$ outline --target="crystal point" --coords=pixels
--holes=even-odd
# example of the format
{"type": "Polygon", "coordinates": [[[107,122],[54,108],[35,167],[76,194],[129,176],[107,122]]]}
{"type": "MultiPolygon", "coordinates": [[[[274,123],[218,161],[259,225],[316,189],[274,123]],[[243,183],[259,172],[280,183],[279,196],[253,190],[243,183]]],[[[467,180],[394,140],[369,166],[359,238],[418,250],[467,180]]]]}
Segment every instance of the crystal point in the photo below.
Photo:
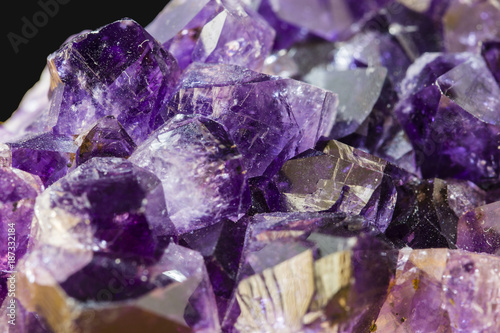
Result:
{"type": "Polygon", "coordinates": [[[76,153],[76,164],[79,165],[94,157],[118,157],[127,158],[130,156],[137,146],[114,116],[107,116],[100,119],[97,123],[87,134],[83,139],[82,143],[76,153]]]}
{"type": "Polygon", "coordinates": [[[167,98],[172,92],[179,75],[179,69],[175,58],[168,52],[162,49],[160,44],[139,25],[133,20],[121,20],[107,25],[93,32],[79,35],[65,44],[61,49],[49,56],[48,60],[51,67],[52,80],[62,85],[62,96],[60,104],[53,106],[53,112],[58,115],[54,131],[61,134],[78,135],[85,129],[103,116],[114,115],[132,138],[139,143],[151,132],[147,125],[151,116],[163,98],[167,98]]]}
{"type": "Polygon", "coordinates": [[[249,196],[242,156],[222,126],[216,122],[203,117],[187,117],[183,115],[179,115],[153,133],[150,138],[141,144],[130,158],[131,161],[156,174],[162,182],[164,192],[169,214],[179,233],[186,233],[223,220],[227,218],[237,220],[247,209],[249,202],[249,196]]]}
{"type": "Polygon", "coordinates": [[[177,58],[181,68],[186,68],[191,62],[221,63],[238,65],[255,70],[261,70],[264,58],[271,50],[276,31],[258,14],[250,8],[235,0],[225,0],[221,1],[209,0],[198,1],[195,5],[192,1],[176,0],[169,3],[157,17],[148,25],[147,30],[156,38],[177,58]]]}

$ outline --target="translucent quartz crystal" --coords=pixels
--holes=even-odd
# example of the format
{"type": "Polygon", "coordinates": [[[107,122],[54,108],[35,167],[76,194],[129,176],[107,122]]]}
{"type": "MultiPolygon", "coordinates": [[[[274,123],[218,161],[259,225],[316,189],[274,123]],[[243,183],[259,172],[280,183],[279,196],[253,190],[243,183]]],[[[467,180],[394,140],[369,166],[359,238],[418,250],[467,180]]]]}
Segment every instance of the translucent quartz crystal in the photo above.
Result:
{"type": "Polygon", "coordinates": [[[178,61],[181,68],[186,68],[191,62],[222,63],[238,65],[255,70],[261,70],[265,57],[270,52],[275,35],[274,29],[258,14],[248,7],[235,0],[202,0],[194,2],[187,0],[175,0],[170,2],[145,29],[163,44],[164,48],[172,53],[178,61]]]}
{"type": "Polygon", "coordinates": [[[50,55],[48,59],[53,85],[58,86],[57,99],[50,111],[58,119],[53,131],[59,134],[78,135],[104,116],[114,115],[132,138],[138,143],[142,142],[152,130],[147,125],[152,114],[163,99],[168,97],[173,91],[179,72],[176,59],[137,23],[131,20],[121,20],[107,25],[96,31],[79,35],[63,45],[61,49],[50,55]]]}
{"type": "Polygon", "coordinates": [[[238,150],[222,126],[212,120],[202,117],[189,117],[182,115],[178,115],[157,130],[144,142],[139,146],[129,160],[152,172],[161,180],[164,194],[170,218],[179,233],[186,233],[218,222],[228,218],[236,221],[247,210],[249,203],[249,195],[243,159],[238,150]]]}
{"type": "Polygon", "coordinates": [[[265,173],[272,175],[284,160],[313,147],[321,136],[329,133],[335,119],[337,103],[337,98],[335,94],[299,81],[260,74],[231,65],[211,65],[195,64],[184,73],[178,92],[160,113],[162,123],[177,114],[187,114],[202,115],[223,124],[234,141],[243,157],[244,165],[250,177],[259,176],[265,173]],[[308,98],[301,98],[307,94],[308,98]],[[210,79],[200,80],[207,77],[210,79]]]}
{"type": "Polygon", "coordinates": [[[500,301],[500,280],[498,272],[500,268],[500,258],[491,255],[470,253],[465,251],[441,249],[413,250],[406,248],[400,251],[395,278],[391,282],[387,298],[374,325],[376,332],[397,332],[416,331],[425,333],[429,332],[475,331],[494,332],[500,329],[499,313],[496,309],[500,301]]]}

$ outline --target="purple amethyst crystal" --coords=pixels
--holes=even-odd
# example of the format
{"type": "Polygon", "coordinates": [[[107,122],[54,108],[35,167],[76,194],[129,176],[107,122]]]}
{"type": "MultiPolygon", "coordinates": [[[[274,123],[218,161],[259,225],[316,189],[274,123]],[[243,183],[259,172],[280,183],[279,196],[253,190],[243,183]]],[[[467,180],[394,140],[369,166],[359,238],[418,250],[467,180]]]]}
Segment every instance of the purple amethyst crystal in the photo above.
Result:
{"type": "Polygon", "coordinates": [[[10,309],[8,309],[9,302],[5,302],[0,309],[1,316],[0,319],[0,325],[3,327],[10,327],[8,333],[54,333],[54,332],[44,318],[40,316],[37,312],[32,311],[28,311],[22,304],[19,299],[14,299],[16,307],[16,314],[15,325],[9,324],[10,316],[8,316],[10,309]]]}
{"type": "Polygon", "coordinates": [[[17,263],[26,253],[32,241],[31,233],[32,223],[35,218],[34,213],[35,200],[37,196],[42,190],[42,185],[39,178],[17,169],[9,167],[0,166],[0,235],[4,243],[0,248],[0,305],[7,296],[7,278],[11,277],[11,272],[16,272],[15,268],[17,263]]]}
{"type": "Polygon", "coordinates": [[[155,174],[161,180],[170,218],[180,234],[189,232],[223,220],[227,218],[236,221],[240,215],[245,213],[249,204],[249,196],[246,181],[245,170],[242,157],[222,126],[216,122],[203,117],[189,117],[182,115],[178,115],[155,132],[137,148],[129,160],[155,174]]]}
{"type": "Polygon", "coordinates": [[[235,0],[203,0],[197,1],[175,0],[170,2],[148,27],[147,31],[162,43],[165,49],[171,52],[176,58],[183,69],[193,62],[220,63],[239,65],[255,70],[260,70],[263,65],[265,56],[269,53],[272,47],[275,33],[266,21],[251,9],[235,0]]]}
{"type": "Polygon", "coordinates": [[[77,148],[72,139],[64,135],[57,135],[50,132],[29,136],[8,144],[12,153],[12,166],[35,175],[39,176],[45,186],[50,185],[65,175],[72,166],[77,148]]]}
{"type": "Polygon", "coordinates": [[[55,133],[71,135],[78,134],[104,116],[114,115],[132,138],[139,143],[143,141],[151,131],[145,124],[149,123],[150,117],[164,98],[168,98],[177,82],[179,71],[177,63],[171,54],[164,50],[159,43],[133,20],[121,20],[110,24],[96,31],[79,35],[67,43],[63,47],[48,58],[51,69],[52,81],[62,86],[62,94],[60,102],[50,111],[57,115],[57,123],[54,128],[55,133]]]}
{"type": "Polygon", "coordinates": [[[130,156],[137,146],[114,116],[107,116],[100,119],[97,123],[86,135],[76,153],[76,164],[79,165],[94,157],[118,157],[127,158],[130,156]]]}
{"type": "Polygon", "coordinates": [[[500,214],[500,201],[475,208],[462,215],[458,223],[457,247],[472,252],[482,252],[500,255],[500,230],[498,221],[500,214]]]}
{"type": "MultiPolygon", "coordinates": [[[[410,75],[416,70],[421,69],[417,84],[411,83],[413,94],[401,101],[396,110],[398,118],[416,150],[417,164],[420,168],[423,177],[451,177],[469,180],[485,186],[498,182],[500,175],[500,124],[498,120],[498,113],[500,109],[500,88],[493,78],[484,61],[478,57],[474,57],[452,68],[438,56],[432,61],[424,66],[415,64],[409,69],[407,79],[415,81],[410,75]],[[433,66],[443,71],[438,74],[426,71],[433,66]],[[424,87],[420,90],[416,89],[420,86],[424,87]],[[437,81],[432,80],[438,75],[437,81]]],[[[427,58],[421,61],[428,62],[427,58]]]]}
{"type": "Polygon", "coordinates": [[[37,211],[42,238],[50,244],[56,245],[62,239],[73,243],[73,247],[83,246],[98,252],[120,256],[136,256],[146,258],[154,258],[159,250],[167,244],[169,240],[176,232],[168,216],[163,197],[163,191],[160,180],[153,174],[123,159],[102,157],[91,159],[48,188],[39,198],[37,211]]]}
{"type": "Polygon", "coordinates": [[[388,6],[385,10],[380,11],[378,16],[371,20],[365,25],[365,29],[370,30],[381,31],[387,34],[397,41],[408,57],[413,60],[427,52],[440,52],[444,49],[443,24],[441,18],[448,7],[449,0],[437,0],[415,1],[402,0],[388,6]]]}
{"type": "Polygon", "coordinates": [[[250,75],[249,71],[244,71],[236,66],[224,65],[208,65],[196,64],[188,69],[179,91],[165,107],[161,114],[162,119],[168,119],[179,113],[188,114],[203,115],[224,125],[243,157],[244,164],[249,177],[262,176],[271,165],[268,174],[272,175],[283,161],[314,146],[319,138],[329,132],[335,118],[337,101],[336,96],[330,92],[295,80],[257,74],[250,75]],[[199,73],[211,76],[211,84],[191,80],[199,73]],[[278,165],[272,167],[273,162],[278,165]]]}
{"type": "Polygon", "coordinates": [[[20,286],[31,291],[22,301],[32,307],[39,308],[49,324],[56,332],[65,331],[70,326],[73,332],[82,331],[135,332],[146,328],[150,333],[163,330],[181,332],[201,331],[214,332],[219,330],[219,326],[213,293],[201,254],[171,243],[159,254],[157,261],[149,264],[118,258],[114,259],[101,255],[98,259],[103,266],[95,266],[91,271],[85,267],[71,276],[68,272],[62,272],[58,269],[66,258],[71,258],[80,264],[86,251],[74,252],[57,250],[49,246],[37,247],[22,264],[22,273],[20,277],[20,286]],[[87,279],[73,283],[84,282],[71,287],[81,289],[88,283],[94,283],[93,293],[86,295],[89,300],[97,298],[99,306],[95,308],[95,302],[72,297],[65,289],[76,273],[87,279]],[[119,298],[131,290],[141,290],[134,298],[119,298]],[[51,303],[47,304],[47,299],[60,300],[61,304],[51,303]]]}
{"type": "Polygon", "coordinates": [[[96,157],[83,164],[47,189],[37,202],[38,236],[36,247],[22,265],[22,271],[33,277],[20,281],[33,291],[30,299],[22,301],[37,307],[37,293],[71,299],[66,309],[44,307],[50,313],[42,312],[55,332],[72,323],[70,319],[60,317],[67,311],[88,315],[80,312],[87,302],[105,303],[98,314],[92,309],[93,321],[77,320],[82,330],[106,327],[110,330],[121,326],[119,322],[103,320],[107,312],[113,310],[125,314],[132,308],[137,308],[136,316],[152,317],[150,325],[162,327],[183,327],[214,329],[218,328],[217,313],[213,312],[214,298],[201,255],[196,252],[175,245],[171,241],[176,232],[168,217],[161,182],[156,176],[124,159],[96,157]],[[66,260],[71,260],[73,265],[63,266],[66,260]],[[108,200],[119,196],[120,200],[108,200]],[[43,290],[42,286],[52,286],[43,290]]]}
{"type": "Polygon", "coordinates": [[[279,18],[274,10],[272,5],[271,0],[262,0],[259,5],[258,9],[258,13],[271,25],[276,32],[276,36],[274,40],[273,48],[276,50],[286,49],[290,47],[296,43],[305,40],[309,35],[308,31],[306,28],[295,25],[284,21],[279,18]]]}
{"type": "Polygon", "coordinates": [[[442,249],[414,250],[407,248],[400,251],[396,274],[389,289],[387,298],[374,325],[376,332],[395,332],[416,331],[425,333],[461,331],[468,332],[494,332],[500,329],[499,313],[496,308],[500,302],[498,291],[500,287],[500,279],[497,272],[500,268],[500,258],[491,255],[470,253],[465,251],[442,249]]]}

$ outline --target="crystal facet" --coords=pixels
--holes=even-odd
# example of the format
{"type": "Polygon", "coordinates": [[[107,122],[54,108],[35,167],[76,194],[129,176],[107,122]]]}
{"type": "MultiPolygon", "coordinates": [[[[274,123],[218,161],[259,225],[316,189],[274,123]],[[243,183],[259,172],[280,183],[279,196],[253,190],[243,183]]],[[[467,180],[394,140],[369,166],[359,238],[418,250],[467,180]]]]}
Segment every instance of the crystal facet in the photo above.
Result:
{"type": "Polygon", "coordinates": [[[186,233],[228,218],[235,220],[246,211],[249,203],[249,197],[242,157],[222,126],[212,120],[202,117],[190,117],[179,115],[156,131],[144,142],[139,146],[129,160],[156,174],[161,180],[170,218],[175,225],[179,233],[186,233]]]}
{"type": "Polygon", "coordinates": [[[137,146],[120,124],[114,116],[107,116],[100,119],[97,123],[85,136],[76,154],[76,164],[79,165],[94,157],[118,157],[127,158],[130,156],[137,146]]]}
{"type": "Polygon", "coordinates": [[[458,223],[457,247],[463,249],[473,252],[482,252],[500,255],[500,228],[498,223],[500,216],[500,201],[475,208],[462,215],[458,223]]]}
{"type": "Polygon", "coordinates": [[[62,84],[61,101],[52,107],[51,112],[57,114],[57,123],[54,128],[55,133],[72,135],[78,134],[104,116],[114,115],[132,138],[139,143],[143,141],[151,131],[147,125],[150,121],[150,117],[162,100],[172,93],[179,74],[179,69],[175,58],[138,24],[131,20],[122,20],[110,24],[96,31],[79,35],[64,45],[61,49],[49,56],[48,60],[54,84],[62,84]]]}
{"type": "Polygon", "coordinates": [[[235,0],[203,0],[194,2],[187,0],[175,0],[170,2],[156,18],[145,29],[162,43],[165,49],[171,52],[179,62],[181,68],[187,67],[191,62],[222,63],[238,65],[255,70],[260,70],[263,65],[263,60],[270,51],[274,40],[275,32],[263,18],[251,9],[235,0]]]}
{"type": "Polygon", "coordinates": [[[417,62],[414,69],[409,68],[407,79],[414,80],[411,75],[419,68],[421,77],[412,86],[415,93],[402,100],[396,111],[398,118],[415,148],[417,160],[423,177],[451,177],[470,180],[485,185],[498,182],[500,175],[500,124],[498,118],[500,107],[500,89],[482,59],[476,56],[452,68],[447,60],[439,56],[424,66],[417,62]],[[439,74],[429,72],[429,68],[439,68],[439,74]],[[420,91],[415,88],[424,85],[420,91]],[[437,81],[432,79],[437,76],[437,81]]]}
{"type": "Polygon", "coordinates": [[[406,248],[400,251],[395,278],[391,282],[388,295],[375,324],[378,332],[397,332],[401,331],[438,332],[464,331],[493,332],[500,329],[499,314],[496,309],[500,301],[500,279],[497,272],[500,268],[500,258],[490,255],[469,253],[464,251],[443,249],[415,250],[406,248]]]}
{"type": "Polygon", "coordinates": [[[276,166],[271,166],[276,158],[284,160],[313,147],[321,136],[329,133],[335,119],[337,102],[336,95],[316,87],[295,80],[269,76],[245,71],[235,66],[225,65],[206,65],[196,64],[188,69],[177,93],[161,113],[162,119],[168,119],[179,113],[203,115],[224,125],[243,156],[244,165],[250,177],[263,175],[270,166],[272,169],[268,173],[272,174],[276,166]],[[211,77],[210,83],[191,80],[199,74],[211,77]],[[307,99],[301,97],[308,95],[307,99]]]}

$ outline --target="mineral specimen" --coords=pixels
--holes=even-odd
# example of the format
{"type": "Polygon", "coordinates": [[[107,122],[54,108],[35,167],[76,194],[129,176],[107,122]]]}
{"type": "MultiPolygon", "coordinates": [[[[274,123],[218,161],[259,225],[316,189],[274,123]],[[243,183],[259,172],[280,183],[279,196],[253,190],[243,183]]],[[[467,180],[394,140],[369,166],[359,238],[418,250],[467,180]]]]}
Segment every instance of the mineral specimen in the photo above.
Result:
{"type": "Polygon", "coordinates": [[[330,213],[277,213],[256,215],[249,221],[235,290],[227,314],[223,321],[223,328],[234,325],[235,330],[239,332],[254,331],[260,327],[267,332],[321,330],[329,329],[361,331],[366,330],[376,317],[387,289],[394,263],[390,246],[368,234],[359,234],[354,230],[359,227],[357,219],[330,213]],[[367,264],[371,261],[377,261],[377,266],[367,264]],[[347,231],[345,226],[352,226],[352,231],[347,231]]]}
{"type": "Polygon", "coordinates": [[[104,266],[86,270],[80,281],[97,283],[93,289],[87,289],[85,296],[88,300],[71,297],[64,289],[69,283],[65,278],[74,279],[74,275],[61,274],[57,269],[67,253],[46,247],[37,249],[19,265],[23,270],[20,277],[20,285],[25,291],[21,299],[28,304],[32,310],[39,308],[49,324],[55,332],[137,332],[143,329],[152,332],[168,331],[187,332],[194,330],[202,332],[217,332],[219,327],[212,290],[201,255],[195,251],[171,243],[160,255],[156,263],[147,266],[128,261],[102,256],[95,263],[99,262],[104,266]],[[142,292],[139,297],[121,299],[121,295],[132,289],[142,292]],[[30,276],[36,277],[34,281],[30,276]]]}
{"type": "Polygon", "coordinates": [[[458,219],[468,210],[481,205],[485,203],[486,193],[470,182],[457,180],[444,180],[437,178],[404,184],[397,189],[397,201],[392,221],[387,228],[386,235],[396,244],[407,245],[413,248],[420,248],[443,247],[454,248],[457,241],[457,227],[458,219]]]}
{"type": "Polygon", "coordinates": [[[50,131],[35,135],[30,135],[17,141],[18,142],[8,143],[12,153],[12,166],[30,173],[39,176],[45,186],[49,186],[60,178],[64,176],[72,165],[77,147],[74,143],[72,139],[67,136],[54,134],[50,131]]]}
{"type": "Polygon", "coordinates": [[[172,0],[145,29],[129,18],[69,37],[60,49],[50,55],[40,80],[26,95],[11,118],[0,127],[0,332],[13,333],[167,332],[241,333],[274,332],[383,332],[500,332],[500,7],[496,0],[198,0],[172,0]]]}

